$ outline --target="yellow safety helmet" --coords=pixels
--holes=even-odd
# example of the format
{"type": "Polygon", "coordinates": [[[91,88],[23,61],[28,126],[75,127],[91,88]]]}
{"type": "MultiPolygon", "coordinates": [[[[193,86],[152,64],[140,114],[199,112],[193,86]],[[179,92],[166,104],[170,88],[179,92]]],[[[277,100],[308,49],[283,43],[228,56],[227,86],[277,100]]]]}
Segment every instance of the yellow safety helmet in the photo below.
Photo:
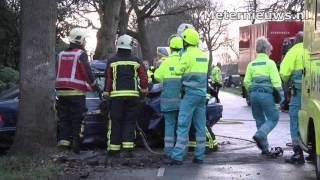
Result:
{"type": "Polygon", "coordinates": [[[72,29],[69,33],[69,36],[68,36],[70,43],[73,43],[79,45],[84,45],[85,39],[87,36],[87,30],[83,28],[76,28],[72,29]]]}
{"type": "Polygon", "coordinates": [[[183,39],[179,36],[173,36],[175,37],[171,37],[171,39],[169,41],[169,47],[175,49],[182,49],[183,47],[183,39]]]}
{"type": "Polygon", "coordinates": [[[185,30],[181,35],[184,41],[189,44],[192,45],[196,46],[197,44],[198,46],[199,40],[199,34],[195,29],[189,28],[185,30]]]}

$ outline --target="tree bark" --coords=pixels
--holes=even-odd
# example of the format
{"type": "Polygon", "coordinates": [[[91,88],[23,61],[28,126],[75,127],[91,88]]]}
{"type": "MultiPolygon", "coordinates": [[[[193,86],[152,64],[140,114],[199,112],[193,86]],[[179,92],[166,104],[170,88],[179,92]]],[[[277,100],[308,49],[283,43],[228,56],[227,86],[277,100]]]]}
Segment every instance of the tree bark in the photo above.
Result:
{"type": "Polygon", "coordinates": [[[97,47],[95,53],[95,58],[101,59],[105,59],[110,57],[115,51],[115,43],[119,22],[119,16],[121,4],[122,0],[104,0],[103,5],[103,17],[101,19],[101,27],[98,32],[97,35],[97,47]]]}
{"type": "Polygon", "coordinates": [[[55,85],[55,51],[56,29],[55,25],[57,16],[56,11],[56,0],[22,0],[22,34],[20,64],[20,92],[19,111],[16,136],[12,149],[12,153],[17,154],[36,155],[48,148],[53,148],[56,144],[56,119],[54,107],[55,97],[54,93],[55,85]]]}
{"type": "Polygon", "coordinates": [[[147,61],[152,62],[152,54],[149,43],[147,35],[146,27],[146,23],[145,20],[142,20],[138,22],[138,38],[137,38],[140,44],[143,58],[145,60],[149,60],[147,61]]]}
{"type": "Polygon", "coordinates": [[[208,69],[208,73],[209,77],[210,77],[212,69],[213,54],[211,49],[213,48],[210,46],[209,47],[207,43],[207,45],[209,52],[209,58],[208,69]]]}
{"type": "Polygon", "coordinates": [[[129,15],[127,11],[126,10],[126,0],[122,0],[121,4],[120,13],[120,17],[121,17],[119,21],[119,35],[127,34],[128,25],[129,19],[129,15]]]}

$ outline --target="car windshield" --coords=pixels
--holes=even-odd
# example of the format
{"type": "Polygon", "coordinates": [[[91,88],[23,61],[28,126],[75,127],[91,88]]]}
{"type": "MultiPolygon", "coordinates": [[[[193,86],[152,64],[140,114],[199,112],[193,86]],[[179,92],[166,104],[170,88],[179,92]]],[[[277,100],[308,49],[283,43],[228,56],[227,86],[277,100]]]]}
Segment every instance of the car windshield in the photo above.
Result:
{"type": "Polygon", "coordinates": [[[94,75],[97,79],[97,82],[100,88],[103,88],[104,86],[105,79],[104,76],[104,72],[106,67],[107,61],[105,60],[94,60],[90,62],[90,64],[92,71],[94,75]]]}
{"type": "Polygon", "coordinates": [[[4,100],[11,99],[18,97],[19,91],[18,85],[15,85],[15,86],[1,92],[0,95],[0,100],[4,100]]]}

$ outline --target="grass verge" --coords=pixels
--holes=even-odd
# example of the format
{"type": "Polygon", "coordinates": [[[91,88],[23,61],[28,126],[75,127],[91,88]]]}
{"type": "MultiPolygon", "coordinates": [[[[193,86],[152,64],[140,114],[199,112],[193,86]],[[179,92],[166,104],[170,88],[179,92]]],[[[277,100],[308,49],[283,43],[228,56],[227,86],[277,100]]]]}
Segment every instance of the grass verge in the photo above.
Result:
{"type": "Polygon", "coordinates": [[[221,92],[222,91],[230,93],[241,96],[241,88],[237,87],[238,88],[227,88],[223,87],[225,88],[221,88],[221,92]]]}
{"type": "Polygon", "coordinates": [[[60,168],[51,161],[47,159],[43,158],[43,159],[38,157],[36,158],[21,156],[16,156],[2,155],[4,156],[0,156],[0,171],[1,179],[6,180],[23,180],[27,179],[30,180],[37,179],[35,180],[50,179],[55,179],[57,176],[60,169],[60,168]]]}

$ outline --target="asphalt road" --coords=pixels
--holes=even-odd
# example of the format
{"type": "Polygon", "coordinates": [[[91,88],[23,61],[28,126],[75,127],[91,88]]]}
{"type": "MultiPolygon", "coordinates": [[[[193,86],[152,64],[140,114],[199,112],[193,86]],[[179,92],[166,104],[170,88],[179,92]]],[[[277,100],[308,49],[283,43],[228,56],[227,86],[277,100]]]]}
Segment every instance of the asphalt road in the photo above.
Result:
{"type": "MultiPolygon", "coordinates": [[[[247,141],[225,138],[218,136],[217,138],[220,144],[219,151],[206,156],[205,162],[201,165],[191,164],[192,154],[188,155],[182,166],[164,166],[149,168],[109,168],[100,172],[96,172],[90,175],[87,179],[127,179],[140,180],[144,179],[148,180],[153,179],[184,180],[213,179],[217,180],[224,179],[234,179],[289,180],[304,180],[315,179],[315,173],[314,166],[309,163],[299,166],[284,163],[284,158],[291,155],[291,149],[286,147],[286,143],[290,142],[289,119],[287,114],[281,112],[281,117],[277,126],[269,136],[269,142],[272,147],[279,146],[285,149],[284,157],[273,159],[262,156],[254,144],[247,141]]],[[[255,123],[252,117],[250,107],[246,106],[245,100],[238,96],[227,93],[221,92],[221,101],[224,106],[223,118],[222,121],[213,127],[214,132],[218,135],[240,138],[250,140],[256,130],[255,123]]]]}

